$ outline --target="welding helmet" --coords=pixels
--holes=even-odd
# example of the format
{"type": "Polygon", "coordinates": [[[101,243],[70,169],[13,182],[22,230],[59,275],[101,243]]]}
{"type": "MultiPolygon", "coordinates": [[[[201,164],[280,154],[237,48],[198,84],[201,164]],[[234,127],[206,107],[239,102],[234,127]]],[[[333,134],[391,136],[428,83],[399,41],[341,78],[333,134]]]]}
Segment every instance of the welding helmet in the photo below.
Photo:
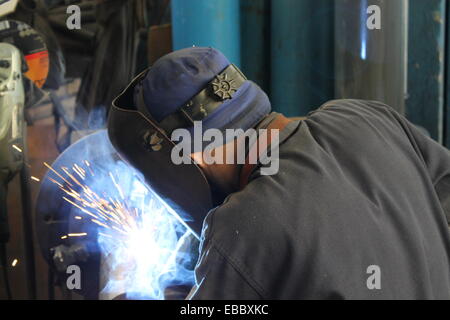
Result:
{"type": "Polygon", "coordinates": [[[180,216],[185,223],[198,237],[201,233],[203,221],[207,213],[216,205],[222,204],[215,200],[213,189],[199,166],[190,159],[188,163],[174,164],[171,157],[172,151],[176,144],[170,137],[175,129],[183,128],[192,131],[195,121],[201,121],[203,131],[212,128],[225,132],[226,129],[239,129],[246,130],[255,126],[271,109],[268,97],[256,84],[248,80],[236,66],[230,63],[222,53],[212,48],[193,47],[173,52],[161,58],[150,68],[139,74],[117,98],[113,101],[108,120],[108,131],[111,142],[123,158],[142,173],[150,187],[162,197],[180,216]]]}

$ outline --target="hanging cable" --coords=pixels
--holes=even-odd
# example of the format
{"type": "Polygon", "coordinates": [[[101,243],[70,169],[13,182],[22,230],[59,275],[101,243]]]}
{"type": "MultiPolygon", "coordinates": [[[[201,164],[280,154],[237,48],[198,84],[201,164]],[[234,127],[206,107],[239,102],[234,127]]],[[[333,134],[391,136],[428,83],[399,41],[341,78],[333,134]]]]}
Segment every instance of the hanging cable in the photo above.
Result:
{"type": "Polygon", "coordinates": [[[6,290],[7,298],[12,299],[11,291],[9,283],[8,272],[8,264],[7,259],[6,244],[9,240],[10,235],[7,211],[7,205],[6,198],[7,188],[4,184],[0,182],[0,267],[4,270],[2,271],[6,290]]]}
{"type": "Polygon", "coordinates": [[[3,270],[3,274],[5,287],[5,290],[7,297],[8,300],[12,300],[12,294],[9,281],[8,272],[7,254],[6,251],[6,244],[4,243],[0,243],[0,263],[3,270]]]}

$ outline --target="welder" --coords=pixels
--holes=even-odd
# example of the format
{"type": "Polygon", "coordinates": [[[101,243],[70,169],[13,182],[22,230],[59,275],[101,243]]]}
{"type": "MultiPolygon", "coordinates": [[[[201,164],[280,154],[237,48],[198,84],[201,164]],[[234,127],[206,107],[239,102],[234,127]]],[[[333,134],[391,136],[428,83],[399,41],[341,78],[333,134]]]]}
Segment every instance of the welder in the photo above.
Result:
{"type": "Polygon", "coordinates": [[[114,102],[109,117],[108,126],[110,139],[122,157],[142,172],[148,184],[166,200],[201,240],[200,256],[196,269],[196,284],[188,298],[193,299],[450,299],[450,152],[432,140],[390,107],[380,102],[356,100],[337,100],[328,102],[303,119],[289,119],[278,113],[271,112],[271,104],[266,94],[250,80],[220,52],[212,48],[193,47],[173,52],[163,57],[136,78],[114,102]],[[230,129],[255,130],[257,138],[225,140],[207,151],[216,154],[245,144],[246,155],[244,163],[211,163],[204,161],[205,141],[196,144],[189,155],[190,163],[174,164],[171,157],[173,149],[183,142],[174,139],[183,128],[198,138],[193,129],[200,123],[204,134],[210,128],[222,133],[230,129]],[[271,154],[278,154],[278,171],[268,174],[262,171],[272,164],[264,160],[271,154]],[[269,131],[275,134],[263,137],[258,133],[269,131]]]}

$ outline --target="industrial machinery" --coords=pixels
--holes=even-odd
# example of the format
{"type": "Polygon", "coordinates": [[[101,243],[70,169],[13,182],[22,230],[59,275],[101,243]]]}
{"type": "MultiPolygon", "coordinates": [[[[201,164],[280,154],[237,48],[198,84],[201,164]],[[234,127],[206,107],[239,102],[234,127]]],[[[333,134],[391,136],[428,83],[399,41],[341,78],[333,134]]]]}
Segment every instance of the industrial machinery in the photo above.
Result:
{"type": "MultiPolygon", "coordinates": [[[[121,160],[109,142],[105,131],[99,131],[82,139],[68,147],[49,168],[47,175],[43,178],[35,209],[36,229],[41,251],[49,266],[49,299],[54,298],[54,284],[58,285],[69,299],[73,288],[67,288],[68,267],[75,265],[81,268],[81,285],[73,290],[87,299],[110,299],[123,294],[129,298],[162,299],[184,298],[193,282],[193,269],[196,261],[198,242],[177,219],[168,206],[139,178],[139,174],[121,160]],[[126,230],[127,234],[110,232],[115,222],[101,220],[105,212],[111,212],[111,216],[136,212],[136,216],[126,217],[134,227],[126,230]],[[88,189],[103,199],[96,202],[89,198],[88,189]],[[120,261],[124,250],[130,253],[127,261],[120,261]],[[124,268],[114,267],[118,260],[124,268]],[[99,220],[94,219],[88,213],[98,216],[99,220]],[[73,182],[72,178],[78,179],[81,184],[73,182]],[[119,206],[128,207],[128,211],[122,210],[119,206]]],[[[9,238],[8,216],[6,202],[8,184],[15,175],[20,173],[21,181],[26,277],[29,299],[36,299],[36,289],[34,247],[29,168],[27,162],[26,130],[27,108],[37,103],[46,94],[41,89],[50,90],[48,95],[57,114],[64,116],[51,90],[56,90],[64,77],[64,65],[55,38],[46,33],[52,30],[39,15],[38,1],[0,0],[0,260],[5,277],[8,296],[12,298],[8,282],[6,244],[9,238]]]]}
{"type": "Polygon", "coordinates": [[[0,16],[3,16],[8,14],[14,12],[16,8],[19,1],[20,0],[0,0],[0,16]]]}
{"type": "MultiPolygon", "coordinates": [[[[32,218],[30,183],[30,177],[27,165],[26,125],[25,116],[25,109],[38,101],[43,95],[39,88],[45,81],[49,71],[48,60],[48,53],[44,41],[36,31],[23,22],[11,20],[2,20],[0,24],[0,170],[0,256],[8,297],[11,298],[7,274],[6,259],[7,261],[6,244],[9,239],[9,230],[6,200],[8,184],[15,175],[20,172],[23,219],[24,241],[26,269],[29,298],[34,299],[36,295],[34,256],[32,218]]],[[[2,14],[8,11],[3,10],[6,4],[4,0],[0,5],[0,10],[2,14]]]]}
{"type": "Polygon", "coordinates": [[[2,268],[3,268],[8,296],[11,297],[7,277],[6,254],[6,244],[9,239],[9,230],[6,200],[7,185],[17,172],[19,172],[23,166],[25,143],[24,139],[25,135],[24,106],[25,98],[22,80],[22,61],[20,51],[12,45],[5,43],[0,43],[0,244],[2,268]]]}
{"type": "MultiPolygon", "coordinates": [[[[24,238],[28,290],[30,298],[36,298],[33,238],[31,215],[31,202],[28,167],[27,166],[26,123],[24,114],[26,106],[35,101],[35,96],[28,94],[30,98],[26,98],[25,87],[34,92],[38,92],[32,81],[23,77],[23,73],[29,70],[21,52],[12,44],[1,42],[0,47],[0,258],[4,275],[7,295],[11,299],[11,294],[8,281],[6,244],[9,239],[9,229],[6,196],[7,194],[8,184],[15,175],[20,171],[21,184],[24,238]]],[[[8,21],[2,21],[0,26],[4,28],[8,21]]]]}

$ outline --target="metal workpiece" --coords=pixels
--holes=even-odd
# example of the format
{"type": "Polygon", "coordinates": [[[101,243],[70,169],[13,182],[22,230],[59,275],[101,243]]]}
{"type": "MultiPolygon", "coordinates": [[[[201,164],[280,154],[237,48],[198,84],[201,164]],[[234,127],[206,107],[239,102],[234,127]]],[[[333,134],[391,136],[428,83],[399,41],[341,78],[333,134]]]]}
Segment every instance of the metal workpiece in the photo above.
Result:
{"type": "MultiPolygon", "coordinates": [[[[59,177],[50,169],[42,179],[36,205],[35,213],[37,236],[42,255],[49,265],[53,276],[60,282],[66,275],[66,268],[72,264],[78,265],[85,271],[81,280],[82,286],[78,292],[86,297],[98,298],[98,277],[99,259],[95,228],[86,219],[78,220],[73,217],[81,213],[64,200],[65,193],[51,180],[59,177]],[[67,237],[68,234],[80,232],[90,230],[86,237],[67,237]]],[[[59,156],[52,165],[53,170],[58,170],[62,167],[71,167],[77,163],[82,164],[84,160],[89,160],[91,164],[102,163],[103,159],[117,159],[114,149],[107,143],[106,131],[99,132],[80,139],[59,156]]]]}
{"type": "Polygon", "coordinates": [[[194,236],[166,209],[167,205],[143,184],[138,173],[122,161],[111,144],[105,130],[100,130],[79,140],[63,152],[56,160],[43,178],[36,206],[36,227],[41,251],[58,282],[64,284],[68,275],[66,269],[72,265],[79,266],[82,275],[80,288],[76,292],[87,298],[111,299],[129,290],[141,298],[141,294],[148,294],[147,298],[162,297],[165,285],[169,286],[172,280],[190,282],[193,266],[188,264],[196,261],[192,244],[199,245],[194,236]],[[70,168],[75,168],[72,173],[79,178],[63,177],[65,171],[70,168]],[[124,209],[109,215],[113,206],[124,209]],[[143,285],[142,280],[151,280],[148,286],[143,285]],[[124,219],[130,223],[125,226],[124,219]]]}

